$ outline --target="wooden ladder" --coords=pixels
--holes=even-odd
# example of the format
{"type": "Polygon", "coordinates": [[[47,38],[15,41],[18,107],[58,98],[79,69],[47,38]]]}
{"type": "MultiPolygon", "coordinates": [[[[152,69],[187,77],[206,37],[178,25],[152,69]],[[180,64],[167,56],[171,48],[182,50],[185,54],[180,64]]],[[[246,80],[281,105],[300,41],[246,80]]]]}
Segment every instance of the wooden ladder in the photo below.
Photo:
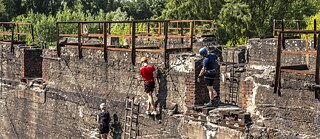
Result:
{"type": "Polygon", "coordinates": [[[129,98],[126,99],[125,117],[124,134],[124,139],[136,139],[139,134],[139,128],[138,124],[140,109],[140,103],[136,104],[134,102],[134,98],[131,99],[129,98]]]}

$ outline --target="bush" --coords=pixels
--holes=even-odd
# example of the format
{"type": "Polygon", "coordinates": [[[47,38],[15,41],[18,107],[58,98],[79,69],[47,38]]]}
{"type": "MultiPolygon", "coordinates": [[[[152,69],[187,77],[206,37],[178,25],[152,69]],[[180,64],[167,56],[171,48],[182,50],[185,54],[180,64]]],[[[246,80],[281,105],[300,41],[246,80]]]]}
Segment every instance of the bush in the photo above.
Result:
{"type": "MultiPolygon", "coordinates": [[[[59,10],[56,15],[48,15],[36,13],[32,11],[25,15],[21,15],[17,17],[12,20],[14,22],[29,22],[33,23],[35,43],[33,44],[39,44],[43,41],[46,41],[50,45],[54,45],[57,39],[56,32],[56,22],[61,21],[113,21],[128,20],[127,14],[126,12],[122,12],[120,8],[114,11],[108,13],[104,13],[101,9],[98,14],[94,15],[90,14],[90,12],[83,10],[83,7],[79,1],[74,7],[70,8],[64,5],[63,9],[59,10]]],[[[78,24],[67,24],[59,26],[59,32],[67,34],[77,34],[78,30],[77,28],[78,24]]],[[[113,25],[111,31],[115,31],[120,34],[128,30],[125,26],[121,26],[113,25]]],[[[93,32],[99,30],[99,24],[89,24],[88,27],[89,32],[93,32]]],[[[26,28],[21,31],[29,31],[26,28]]],[[[24,39],[28,39],[25,36],[24,39]]],[[[29,39],[24,41],[30,41],[29,39]]]]}

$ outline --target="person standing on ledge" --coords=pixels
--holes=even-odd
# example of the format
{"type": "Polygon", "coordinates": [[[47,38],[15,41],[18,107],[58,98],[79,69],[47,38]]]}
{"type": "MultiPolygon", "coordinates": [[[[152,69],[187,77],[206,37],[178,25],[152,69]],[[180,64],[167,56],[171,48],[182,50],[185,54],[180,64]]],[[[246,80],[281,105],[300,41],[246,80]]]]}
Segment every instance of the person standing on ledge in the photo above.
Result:
{"type": "Polygon", "coordinates": [[[147,107],[146,114],[156,115],[157,114],[153,97],[153,93],[155,86],[155,79],[157,79],[157,76],[155,67],[153,65],[149,65],[148,62],[148,58],[146,57],[142,57],[141,61],[142,67],[140,69],[140,74],[142,77],[144,81],[144,92],[147,93],[148,97],[148,99],[147,103],[148,103],[147,107]],[[152,107],[153,110],[150,114],[150,107],[152,107]]]}
{"type": "Polygon", "coordinates": [[[203,62],[203,66],[199,74],[198,78],[198,82],[200,81],[200,77],[204,76],[207,88],[209,92],[210,101],[209,102],[204,104],[206,106],[219,106],[220,102],[219,95],[218,97],[217,93],[213,87],[214,78],[216,73],[215,67],[217,64],[217,56],[213,53],[208,54],[208,50],[204,47],[199,50],[199,54],[204,58],[203,62]]]}
{"type": "Polygon", "coordinates": [[[109,131],[109,126],[110,128],[109,124],[111,120],[110,115],[108,111],[106,111],[106,105],[105,103],[101,103],[100,106],[101,111],[97,116],[97,121],[99,125],[99,133],[101,137],[101,139],[107,139],[109,131]]]}

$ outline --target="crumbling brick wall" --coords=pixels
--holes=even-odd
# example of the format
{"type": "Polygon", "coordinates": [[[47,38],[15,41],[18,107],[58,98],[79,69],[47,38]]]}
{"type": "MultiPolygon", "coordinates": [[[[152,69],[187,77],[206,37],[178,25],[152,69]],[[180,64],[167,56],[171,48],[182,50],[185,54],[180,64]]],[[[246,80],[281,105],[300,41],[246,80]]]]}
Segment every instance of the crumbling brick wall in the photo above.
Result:
{"type": "MultiPolygon", "coordinates": [[[[246,69],[247,71],[242,83],[242,94],[246,99],[242,99],[243,109],[250,113],[253,118],[254,124],[250,130],[250,135],[254,138],[264,137],[268,138],[272,137],[277,138],[319,138],[320,121],[319,118],[320,102],[315,98],[314,91],[304,86],[304,83],[314,83],[314,75],[307,75],[292,73],[288,73],[282,72],[281,89],[281,97],[274,93],[274,82],[276,58],[277,39],[251,39],[248,44],[249,56],[249,62],[246,69]]],[[[305,55],[283,55],[281,64],[286,65],[307,64],[305,55]]],[[[286,40],[286,51],[302,51],[306,49],[305,40],[294,39],[290,40],[286,40]]],[[[309,55],[308,57],[310,61],[309,65],[310,69],[314,69],[315,64],[314,60],[315,56],[309,55]]],[[[314,50],[313,45],[310,41],[309,43],[307,43],[310,50],[314,50]]]]}
{"type": "MultiPolygon", "coordinates": [[[[43,51],[42,69],[38,69],[41,73],[43,78],[47,84],[45,90],[38,90],[25,84],[21,84],[12,88],[6,99],[9,114],[14,116],[11,117],[12,122],[19,137],[30,138],[68,138],[72,137],[81,138],[88,138],[96,135],[96,115],[98,111],[99,104],[106,101],[108,105],[107,109],[111,112],[112,118],[118,117],[118,121],[111,122],[121,124],[114,133],[121,133],[121,127],[124,123],[124,112],[125,98],[135,96],[137,102],[141,102],[141,113],[144,113],[146,97],[143,87],[143,81],[139,74],[140,63],[139,61],[142,56],[147,56],[150,58],[149,62],[158,68],[158,72],[159,84],[156,91],[156,100],[162,112],[159,118],[162,122],[155,121],[151,118],[147,117],[140,118],[140,126],[141,130],[140,135],[158,135],[162,137],[180,137],[178,125],[182,119],[168,116],[168,111],[178,105],[178,112],[184,112],[189,105],[201,104],[205,101],[204,95],[208,95],[206,88],[202,88],[202,94],[198,92],[197,88],[196,77],[199,71],[196,67],[202,67],[195,63],[201,63],[202,59],[191,53],[169,54],[169,68],[164,67],[163,53],[137,52],[136,65],[131,65],[131,52],[127,51],[108,51],[108,58],[106,62],[104,59],[103,51],[90,49],[83,49],[83,58],[79,60],[77,49],[63,47],[62,51],[62,57],[58,58],[54,49],[47,49],[43,51]],[[194,94],[197,98],[191,98],[188,93],[194,94]]],[[[13,59],[22,62],[27,63],[18,56],[13,59]]],[[[19,75],[24,67],[18,67],[19,75]]],[[[14,134],[1,136],[12,138],[14,134]]],[[[17,80],[23,77],[18,75],[17,80]]],[[[5,127],[10,127],[9,122],[5,127]]]]}

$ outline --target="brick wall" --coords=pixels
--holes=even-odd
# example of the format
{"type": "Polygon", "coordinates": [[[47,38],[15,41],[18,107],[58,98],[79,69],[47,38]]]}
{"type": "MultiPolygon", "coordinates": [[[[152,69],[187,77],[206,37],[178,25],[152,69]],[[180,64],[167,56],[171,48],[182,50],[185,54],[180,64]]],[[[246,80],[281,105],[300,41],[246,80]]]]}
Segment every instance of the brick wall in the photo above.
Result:
{"type": "Polygon", "coordinates": [[[251,96],[252,95],[253,83],[251,80],[246,80],[248,81],[242,81],[241,88],[241,102],[242,110],[245,111],[246,111],[247,107],[247,98],[251,96]]]}

